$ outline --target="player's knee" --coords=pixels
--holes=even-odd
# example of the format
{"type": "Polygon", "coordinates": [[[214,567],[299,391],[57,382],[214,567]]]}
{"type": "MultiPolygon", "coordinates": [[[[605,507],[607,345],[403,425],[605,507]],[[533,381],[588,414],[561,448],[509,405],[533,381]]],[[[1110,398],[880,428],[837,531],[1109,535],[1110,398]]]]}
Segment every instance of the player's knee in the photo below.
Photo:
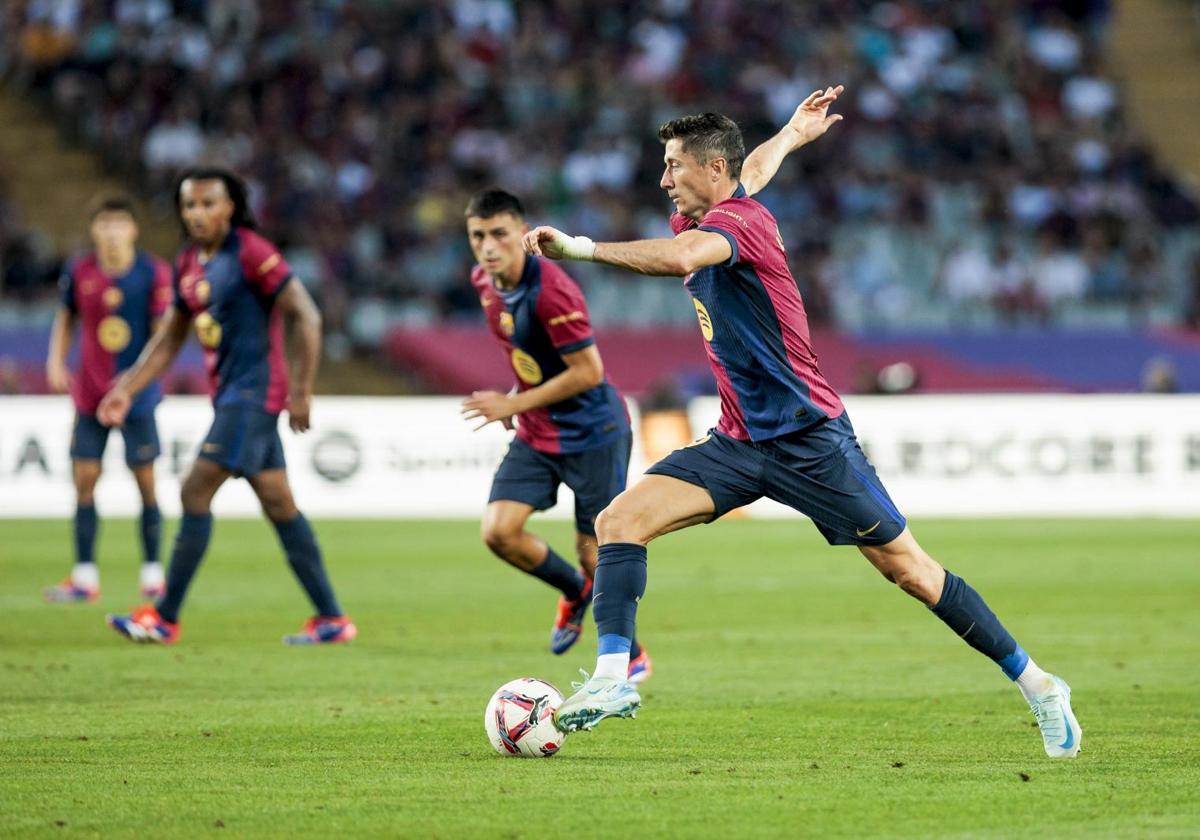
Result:
{"type": "Polygon", "coordinates": [[[295,518],[299,512],[290,493],[280,493],[276,494],[266,494],[260,495],[260,504],[265,516],[273,522],[288,522],[295,518]]]}
{"type": "Polygon", "coordinates": [[[481,530],[481,536],[484,542],[492,553],[501,558],[506,559],[517,551],[520,540],[520,529],[496,522],[485,522],[481,530]]]}
{"type": "Polygon", "coordinates": [[[939,573],[941,568],[931,561],[923,563],[923,558],[912,557],[896,565],[891,574],[891,578],[904,592],[926,604],[936,603],[940,589],[939,573]]]}
{"type": "Polygon", "coordinates": [[[205,482],[196,479],[193,474],[186,478],[181,488],[180,497],[183,511],[190,514],[203,514],[209,512],[212,495],[205,482]]]}
{"type": "Polygon", "coordinates": [[[627,505],[622,505],[619,497],[614,502],[604,509],[596,518],[596,535],[600,544],[605,544],[621,542],[645,542],[646,536],[638,529],[641,517],[627,505]]]}

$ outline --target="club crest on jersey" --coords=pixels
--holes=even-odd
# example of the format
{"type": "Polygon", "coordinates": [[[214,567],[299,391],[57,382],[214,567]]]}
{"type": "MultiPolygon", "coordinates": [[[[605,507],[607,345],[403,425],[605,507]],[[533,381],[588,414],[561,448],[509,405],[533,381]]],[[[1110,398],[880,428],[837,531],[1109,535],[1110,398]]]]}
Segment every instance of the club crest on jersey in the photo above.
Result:
{"type": "Polygon", "coordinates": [[[502,333],[506,336],[510,337],[515,333],[514,319],[510,312],[506,311],[502,311],[499,315],[499,326],[502,333]]]}
{"type": "Polygon", "coordinates": [[[514,348],[511,354],[511,361],[513,369],[521,381],[529,385],[536,385],[542,382],[543,375],[540,366],[532,356],[522,350],[514,348]]]}
{"type": "Polygon", "coordinates": [[[109,287],[102,293],[102,301],[110,310],[119,308],[122,303],[124,296],[122,290],[117,287],[109,287]]]}
{"type": "Polygon", "coordinates": [[[131,337],[131,330],[129,324],[123,319],[117,316],[108,316],[101,321],[97,328],[97,341],[106,352],[115,353],[122,351],[129,345],[131,337]]]}
{"type": "Polygon", "coordinates": [[[196,298],[200,303],[205,304],[209,301],[211,290],[209,282],[204,279],[199,279],[195,286],[194,293],[196,298]]]}
{"type": "Polygon", "coordinates": [[[693,298],[693,300],[702,334],[706,341],[711,342],[713,338],[714,333],[712,320],[707,309],[699,299],[693,298]]]}
{"type": "Polygon", "coordinates": [[[208,349],[216,349],[221,344],[222,332],[220,324],[206,311],[197,316],[194,323],[197,336],[202,346],[208,349]]]}

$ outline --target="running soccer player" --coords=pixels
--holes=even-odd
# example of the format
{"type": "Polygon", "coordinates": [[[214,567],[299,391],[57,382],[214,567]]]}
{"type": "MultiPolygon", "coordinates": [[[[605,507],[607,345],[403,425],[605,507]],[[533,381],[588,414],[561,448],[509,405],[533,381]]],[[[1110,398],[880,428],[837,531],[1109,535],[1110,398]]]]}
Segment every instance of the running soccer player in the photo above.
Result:
{"type": "Polygon", "coordinates": [[[770,155],[743,174],[744,143],[734,121],[713,113],[675,119],[661,127],[665,167],[660,183],[677,208],[671,218],[675,239],[600,244],[547,227],[536,228],[523,238],[527,251],[558,259],[593,260],[648,275],[681,276],[693,299],[722,404],[719,424],[696,442],[667,456],[597,517],[599,545],[593,609],[599,635],[599,657],[593,676],[556,711],[556,723],[565,731],[592,727],[607,716],[631,716],[641,703],[636,687],[625,679],[626,654],[646,582],[647,544],[657,536],[714,519],[766,495],[809,516],[830,544],[854,544],[884,576],[923,603],[969,645],[993,660],[1018,686],[1035,715],[1049,757],[1075,757],[1083,735],[1070,706],[1070,689],[1063,680],[1043,671],[1017,643],[973,588],[933,560],[918,544],[861,450],[839,397],[821,375],[810,341],[803,304],[789,269],[776,221],[761,204],[749,198],[787,153],[823,133],[838,119],[825,113],[837,89],[812,94],[777,137],[770,155]]]}
{"type": "Polygon", "coordinates": [[[313,301],[274,246],[255,232],[242,181],[221,168],[196,168],[184,172],[176,182],[175,197],[181,224],[190,243],[175,259],[174,305],[134,366],[124,373],[100,403],[98,415],[105,425],[122,425],[136,396],[165,370],[180,350],[193,323],[204,350],[214,406],[214,421],[181,490],[183,514],[167,575],[166,593],[154,605],[141,606],[130,615],[108,615],[109,625],[131,640],[171,644],[179,640],[179,612],[189,585],[207,549],[212,529],[211,501],[222,484],[231,477],[246,477],[275,528],[291,567],[317,612],[298,634],[285,637],[285,644],[347,643],[357,635],[356,627],[342,611],[330,585],[313,531],[292,497],[278,427],[279,413],[287,408],[291,430],[301,434],[309,429],[312,392],[320,351],[321,317],[313,301]],[[290,381],[284,351],[285,321],[295,344],[290,381]]]}
{"type": "MultiPolygon", "coordinates": [[[[98,195],[91,204],[89,233],[94,251],[68,264],[60,280],[61,299],[52,328],[46,369],[49,386],[58,393],[71,392],[76,411],[70,451],[77,503],[73,524],[75,562],[67,579],[45,591],[47,601],[59,603],[96,601],[100,595],[100,579],[94,551],[99,522],[94,495],[110,430],[96,419],[97,406],[119,372],[129,367],[141,352],[171,300],[170,269],[166,262],[137,248],[139,230],[133,200],[124,194],[98,195]],[[81,325],[80,355],[73,375],[67,361],[76,323],[81,325]]],[[[139,525],[142,551],[140,589],[144,598],[159,597],[165,586],[159,555],[161,516],[156,497],[154,463],[161,451],[154,415],[162,390],[156,381],[151,383],[130,406],[128,421],[122,429],[126,463],[134,476],[143,504],[139,525]]]]}
{"type": "MultiPolygon", "coordinates": [[[[520,199],[499,189],[475,194],[465,210],[468,235],[477,264],[470,275],[489,325],[517,377],[515,392],[477,391],[463,402],[464,418],[484,420],[477,428],[499,421],[510,428],[517,417],[517,433],[496,473],[481,526],[482,539],[494,554],[519,569],[561,592],[549,643],[553,654],[563,654],[578,640],[592,595],[592,578],[596,558],[595,517],[625,488],[632,440],[629,418],[620,393],[606,380],[602,360],[593,336],[585,300],[577,284],[558,266],[525,254],[520,240],[528,228],[520,199]],[[554,507],[560,484],[566,484],[575,494],[576,553],[581,569],[576,568],[525,527],[532,512],[554,507]]],[[[625,676],[635,684],[649,678],[653,662],[633,638],[625,676]]]]}

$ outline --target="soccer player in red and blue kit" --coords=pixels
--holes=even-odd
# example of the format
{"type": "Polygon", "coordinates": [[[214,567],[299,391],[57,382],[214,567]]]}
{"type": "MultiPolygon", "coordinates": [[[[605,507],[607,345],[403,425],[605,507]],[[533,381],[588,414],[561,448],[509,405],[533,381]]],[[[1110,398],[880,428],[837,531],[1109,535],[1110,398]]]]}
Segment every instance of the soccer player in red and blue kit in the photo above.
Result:
{"type": "MultiPolygon", "coordinates": [[[[550,642],[552,653],[562,654],[578,640],[591,598],[596,549],[595,517],[625,488],[632,440],[629,418],[621,395],[605,378],[603,363],[593,335],[585,300],[578,286],[558,265],[524,254],[520,239],[528,229],[522,204],[516,196],[498,189],[475,194],[465,211],[469,241],[478,263],[470,276],[489,325],[517,379],[516,392],[476,391],[463,404],[464,417],[512,426],[516,418],[517,432],[495,476],[481,528],[484,541],[499,558],[561,591],[550,642]],[[555,505],[560,484],[566,484],[575,494],[576,552],[581,569],[575,568],[525,526],[532,513],[555,505]]],[[[653,663],[633,638],[625,676],[635,684],[649,678],[653,663]]]]}
{"type": "Polygon", "coordinates": [[[625,679],[624,662],[646,580],[646,545],[657,536],[705,522],[766,495],[809,516],[830,544],[854,544],[884,576],[923,603],[969,645],[993,660],[1019,687],[1034,712],[1049,757],[1075,757],[1083,735],[1070,706],[1070,689],[1064,681],[1038,668],[972,587],[934,561],[918,544],[861,449],[839,397],[822,376],[809,337],[805,313],[774,217],[749,195],[762,187],[787,153],[824,133],[839,118],[826,114],[840,89],[813,93],[757,161],[746,160],[741,132],[730,118],[711,113],[680,118],[661,127],[665,167],[660,183],[677,208],[671,219],[675,239],[600,244],[546,227],[535,228],[523,240],[528,251],[554,258],[594,260],[648,275],[681,276],[692,297],[721,400],[721,421],[705,437],[667,456],[602,512],[597,521],[599,546],[593,610],[599,636],[599,658],[591,679],[556,712],[556,722],[565,731],[592,727],[607,716],[631,716],[641,703],[636,687],[625,679]]]}
{"type": "MultiPolygon", "coordinates": [[[[138,227],[133,199],[121,194],[100,195],[92,202],[89,232],[94,251],[69,263],[60,279],[61,301],[52,328],[46,375],[52,390],[72,393],[76,413],[70,451],[77,502],[73,525],[75,561],[68,578],[44,593],[50,602],[96,601],[100,596],[99,573],[94,556],[99,520],[94,497],[110,430],[96,419],[97,406],[119,372],[131,366],[146,344],[156,322],[171,304],[170,267],[162,260],[137,248],[138,227]],[[74,375],[69,371],[67,359],[76,323],[81,326],[80,353],[74,375]]],[[[122,429],[126,462],[135,479],[143,502],[140,524],[142,551],[140,582],[143,597],[152,598],[162,594],[164,579],[159,557],[161,518],[155,491],[154,462],[161,450],[154,415],[162,391],[155,381],[138,396],[122,429]]]]}
{"type": "Polygon", "coordinates": [[[214,408],[214,421],[181,490],[183,514],[167,575],[166,592],[154,606],[146,605],[127,615],[110,615],[107,620],[115,630],[135,641],[173,643],[179,639],[179,612],[190,583],[207,549],[212,529],[211,501],[229,477],[246,477],[275,528],[290,565],[317,612],[300,633],[283,639],[290,644],[350,642],[358,630],[340,608],[328,579],[314,533],[292,498],[278,427],[279,415],[286,407],[294,433],[309,429],[312,390],[319,358],[321,319],[314,302],[274,246],[255,232],[243,182],[225,169],[204,167],[185,171],[177,181],[175,195],[181,223],[190,243],[175,259],[174,305],[138,360],[100,402],[99,419],[109,426],[125,422],[136,395],[157,378],[178,354],[193,323],[204,350],[214,408]],[[290,328],[296,350],[290,379],[284,352],[285,321],[290,328]]]}

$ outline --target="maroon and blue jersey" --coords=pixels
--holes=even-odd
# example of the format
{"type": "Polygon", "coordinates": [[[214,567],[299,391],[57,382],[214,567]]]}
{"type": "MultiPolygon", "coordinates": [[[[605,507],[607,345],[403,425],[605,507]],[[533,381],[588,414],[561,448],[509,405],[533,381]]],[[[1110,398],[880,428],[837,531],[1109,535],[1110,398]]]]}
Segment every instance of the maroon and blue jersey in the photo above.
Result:
{"type": "Polygon", "coordinates": [[[843,413],[842,401],[821,373],[811,343],[804,305],[790,270],[776,220],[762,204],[749,198],[740,184],[731,198],[713,205],[699,224],[674,212],[670,223],[676,235],[695,228],[721,235],[730,243],[731,255],[727,262],[697,270],[683,281],[693,299],[711,367],[716,378],[722,410],[717,430],[739,440],[765,441],[803,429],[843,413]]]}
{"type": "MultiPolygon", "coordinates": [[[[502,346],[517,379],[517,388],[525,392],[568,369],[562,355],[585,349],[595,343],[585,300],[576,283],[558,265],[527,255],[521,279],[512,290],[500,290],[481,266],[474,267],[470,278],[479,295],[488,325],[502,346]]],[[[551,454],[571,454],[610,444],[630,428],[626,407],[617,389],[606,381],[563,401],[522,413],[518,419],[517,437],[539,452],[551,454]]]]}
{"type": "MultiPolygon", "coordinates": [[[[72,396],[79,414],[92,415],[120,372],[131,366],[140,354],[152,332],[152,322],[166,311],[171,302],[171,277],[168,263],[139,250],[130,269],[121,277],[111,277],[103,271],[94,254],[70,262],[60,279],[61,303],[81,322],[81,342],[78,365],[72,383],[72,396]]],[[[130,411],[130,417],[139,417],[151,412],[161,398],[161,386],[156,381],[136,396],[130,411]]]]}
{"type": "Polygon", "coordinates": [[[175,267],[175,307],[192,319],[204,354],[214,406],[252,406],[276,415],[286,407],[289,387],[284,347],[284,332],[281,314],[275,307],[276,296],[292,277],[290,267],[272,244],[248,228],[233,228],[213,256],[202,262],[199,248],[190,245],[178,255],[175,267]]]}

